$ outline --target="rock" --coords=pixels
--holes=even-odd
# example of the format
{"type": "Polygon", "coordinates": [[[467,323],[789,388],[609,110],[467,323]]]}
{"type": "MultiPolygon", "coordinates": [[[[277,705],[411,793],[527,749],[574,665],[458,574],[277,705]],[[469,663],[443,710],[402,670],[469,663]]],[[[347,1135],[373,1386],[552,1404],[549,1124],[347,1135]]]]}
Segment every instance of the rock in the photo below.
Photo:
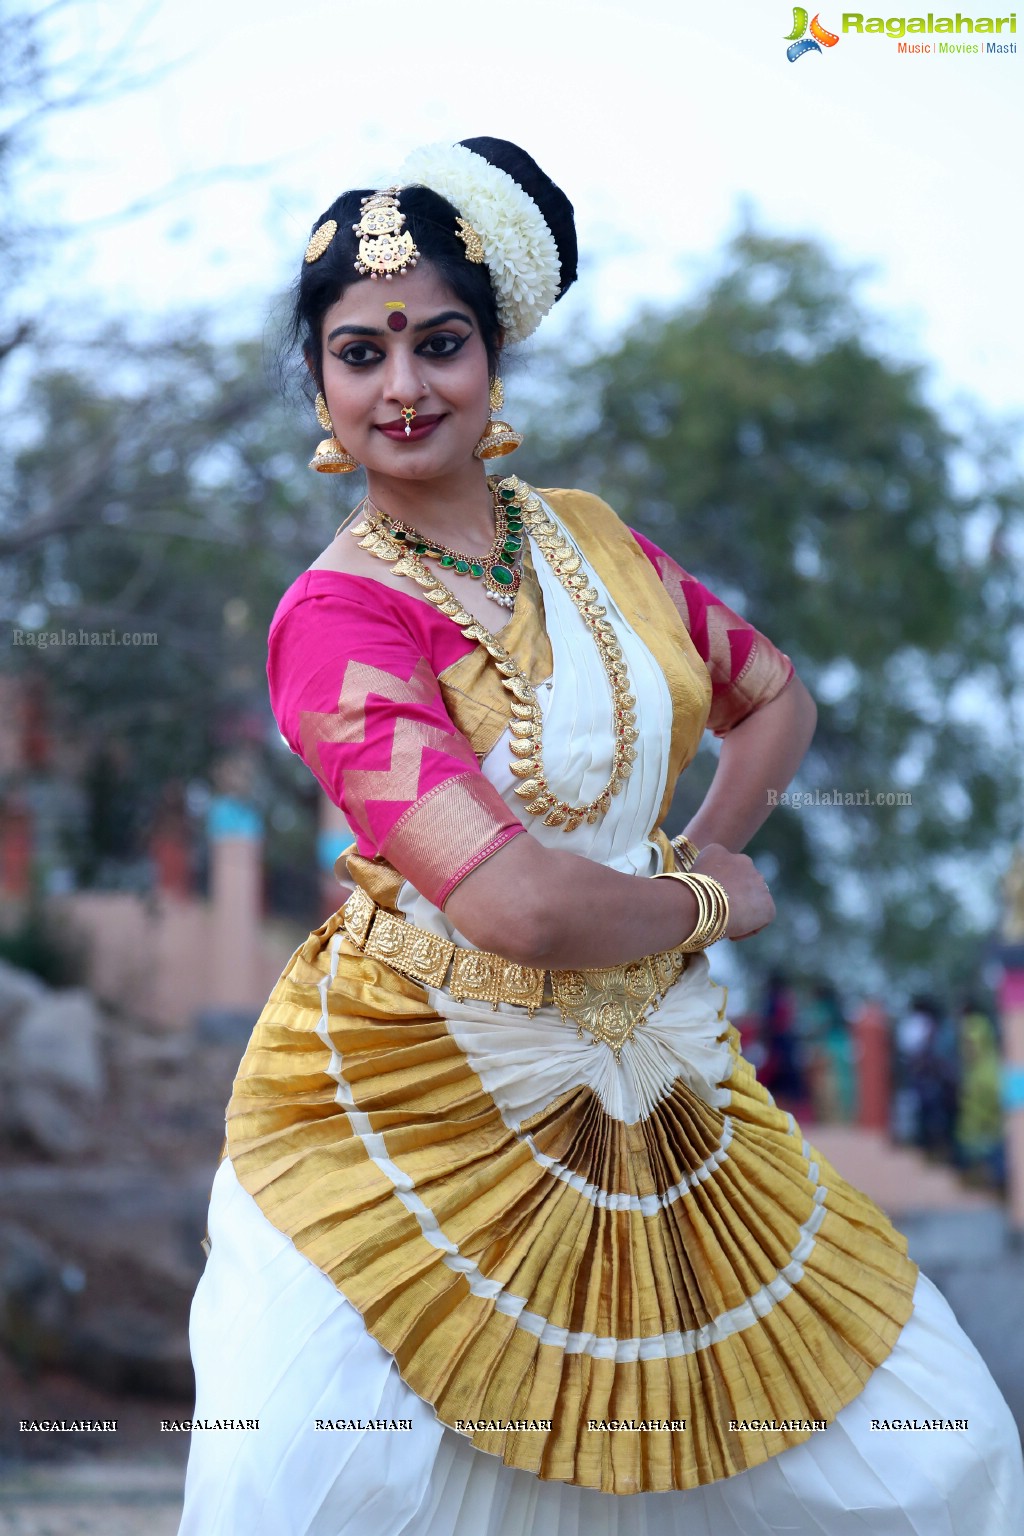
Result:
{"type": "Polygon", "coordinates": [[[17,1139],[30,1142],[34,1148],[55,1159],[74,1159],[93,1149],[96,1138],[95,1128],[83,1116],[69,1093],[47,1085],[30,1083],[19,1086],[7,1111],[7,1126],[17,1139]]]}
{"type": "Polygon", "coordinates": [[[19,1224],[0,1221],[0,1344],[23,1370],[62,1364],[70,1355],[75,1307],[74,1297],[81,1288],[82,1274],[75,1266],[63,1265],[52,1248],[19,1224]]]}
{"type": "Polygon", "coordinates": [[[187,1399],[194,1398],[195,1390],[187,1330],[180,1327],[169,1329],[166,1321],[141,1309],[122,1306],[94,1311],[77,1329],[74,1344],[74,1364],[79,1377],[106,1391],[134,1393],[187,1399]]]}
{"type": "Polygon", "coordinates": [[[6,1033],[25,1010],[48,995],[49,990],[42,981],[31,973],[0,960],[0,1036],[6,1033]]]}
{"type": "Polygon", "coordinates": [[[99,1009],[87,991],[77,988],[46,992],[22,1012],[11,1034],[6,1055],[7,1071],[16,1082],[42,1084],[64,1088],[82,1099],[101,1100],[106,1090],[106,1072],[100,1044],[103,1025],[99,1009]]]}
{"type": "Polygon", "coordinates": [[[102,1016],[90,995],[82,989],[52,991],[44,988],[25,1008],[11,1029],[3,1051],[3,1120],[9,1135],[29,1142],[51,1158],[77,1158],[92,1147],[95,1136],[88,1112],[106,1095],[107,1075],[101,1046],[102,1016]]]}

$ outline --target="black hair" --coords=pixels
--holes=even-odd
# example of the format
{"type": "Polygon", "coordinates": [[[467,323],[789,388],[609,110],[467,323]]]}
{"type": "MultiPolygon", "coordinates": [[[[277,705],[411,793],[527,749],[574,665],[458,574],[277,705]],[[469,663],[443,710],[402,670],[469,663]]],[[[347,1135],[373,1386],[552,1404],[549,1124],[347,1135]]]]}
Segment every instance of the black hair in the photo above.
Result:
{"type": "MultiPolygon", "coordinates": [[[[400,207],[420,255],[473,313],[479,326],[492,373],[497,371],[502,339],[496,298],[486,264],[467,262],[465,245],[457,234],[456,217],[460,211],[439,194],[423,186],[409,186],[400,191],[400,207]]],[[[354,270],[359,245],[352,227],[360,220],[361,200],[379,188],[343,192],[315,222],[313,230],[333,218],[339,227],[323,256],[303,265],[293,291],[290,337],[300,347],[319,387],[322,382],[322,317],[352,283],[368,280],[354,270]]],[[[567,197],[527,153],[509,141],[484,137],[460,141],[463,145],[510,175],[537,205],[557,245],[560,263],[559,299],[576,279],[578,254],[573,209],[567,197]]],[[[401,277],[388,286],[401,293],[401,277]]]]}

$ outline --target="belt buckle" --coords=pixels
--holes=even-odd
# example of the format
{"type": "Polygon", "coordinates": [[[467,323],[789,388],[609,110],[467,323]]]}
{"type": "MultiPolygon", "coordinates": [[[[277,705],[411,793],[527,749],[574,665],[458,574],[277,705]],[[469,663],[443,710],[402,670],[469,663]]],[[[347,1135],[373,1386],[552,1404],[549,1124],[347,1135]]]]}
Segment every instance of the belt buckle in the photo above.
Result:
{"type": "Polygon", "coordinates": [[[686,967],[687,957],[678,950],[664,952],[616,967],[571,971],[552,971],[551,978],[554,1000],[564,1021],[576,1023],[578,1039],[587,1032],[594,1042],[608,1045],[617,1061],[624,1046],[634,1039],[636,1031],[659,1006],[661,999],[686,967]]]}

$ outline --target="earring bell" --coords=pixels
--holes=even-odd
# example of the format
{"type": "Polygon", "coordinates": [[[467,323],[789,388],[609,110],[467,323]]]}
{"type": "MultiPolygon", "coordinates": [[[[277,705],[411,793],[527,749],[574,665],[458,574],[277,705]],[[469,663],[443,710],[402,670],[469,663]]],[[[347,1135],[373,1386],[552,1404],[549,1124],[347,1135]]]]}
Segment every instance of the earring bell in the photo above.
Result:
{"type": "MultiPolygon", "coordinates": [[[[483,461],[504,456],[515,451],[523,442],[523,435],[505,421],[490,419],[474,450],[474,456],[483,461]]],[[[504,408],[504,392],[502,380],[497,375],[490,382],[489,404],[492,417],[504,408]]]]}
{"type": "Polygon", "coordinates": [[[319,391],[313,404],[319,425],[331,435],[319,443],[309,468],[322,473],[347,473],[360,468],[358,461],[344,448],[335,435],[325,398],[319,391]]]}

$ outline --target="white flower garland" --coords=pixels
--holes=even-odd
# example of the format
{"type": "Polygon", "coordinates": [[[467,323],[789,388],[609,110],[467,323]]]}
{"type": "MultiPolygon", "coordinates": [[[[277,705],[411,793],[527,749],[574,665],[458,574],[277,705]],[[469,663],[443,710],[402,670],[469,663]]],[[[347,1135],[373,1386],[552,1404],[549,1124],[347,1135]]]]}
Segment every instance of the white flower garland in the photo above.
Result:
{"type": "Polygon", "coordinates": [[[536,203],[510,175],[463,145],[436,144],[417,149],[408,156],[394,180],[399,185],[424,185],[447,199],[479,235],[496,295],[500,321],[509,342],[522,341],[532,334],[552,307],[559,293],[561,265],[557,245],[536,203]]]}

